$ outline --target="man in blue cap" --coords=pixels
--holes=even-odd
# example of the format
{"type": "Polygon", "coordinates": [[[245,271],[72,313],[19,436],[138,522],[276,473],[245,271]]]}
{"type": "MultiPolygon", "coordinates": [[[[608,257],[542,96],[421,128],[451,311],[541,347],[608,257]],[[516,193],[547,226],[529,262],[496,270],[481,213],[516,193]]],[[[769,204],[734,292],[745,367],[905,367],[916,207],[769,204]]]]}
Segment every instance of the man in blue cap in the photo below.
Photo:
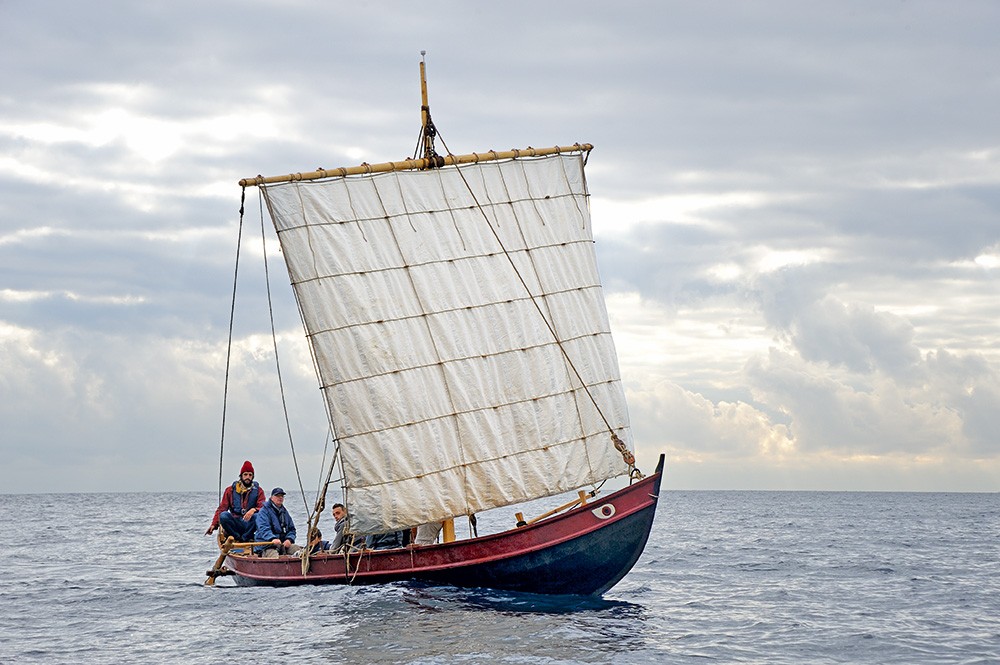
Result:
{"type": "Polygon", "coordinates": [[[270,541],[271,545],[255,548],[265,558],[271,558],[287,554],[293,554],[302,548],[294,544],[296,533],[294,523],[290,515],[283,505],[285,492],[281,487],[277,487],[272,490],[270,498],[256,515],[256,540],[261,541],[270,541]]]}

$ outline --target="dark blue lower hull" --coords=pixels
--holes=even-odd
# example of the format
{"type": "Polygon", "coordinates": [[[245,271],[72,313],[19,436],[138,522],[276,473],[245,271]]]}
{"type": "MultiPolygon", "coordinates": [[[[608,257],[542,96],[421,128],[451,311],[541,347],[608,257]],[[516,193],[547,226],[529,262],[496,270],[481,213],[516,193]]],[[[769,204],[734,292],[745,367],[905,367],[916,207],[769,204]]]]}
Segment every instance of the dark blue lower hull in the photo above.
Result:
{"type": "Polygon", "coordinates": [[[451,569],[435,573],[413,575],[414,579],[465,587],[484,587],[534,593],[557,594],[600,595],[620,581],[633,566],[641,554],[647,540],[655,512],[654,505],[602,529],[544,549],[493,562],[451,569]]]}

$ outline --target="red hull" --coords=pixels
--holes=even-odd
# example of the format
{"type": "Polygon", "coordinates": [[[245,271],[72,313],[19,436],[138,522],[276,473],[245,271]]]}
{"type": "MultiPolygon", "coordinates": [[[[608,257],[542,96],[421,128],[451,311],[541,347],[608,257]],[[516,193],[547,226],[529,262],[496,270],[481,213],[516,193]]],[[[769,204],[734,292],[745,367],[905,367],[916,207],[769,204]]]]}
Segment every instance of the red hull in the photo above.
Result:
{"type": "Polygon", "coordinates": [[[300,559],[293,557],[266,559],[231,553],[225,563],[240,585],[366,584],[408,580],[420,580],[457,586],[499,588],[538,593],[600,595],[620,580],[632,567],[644,548],[654,517],[662,474],[663,455],[653,475],[610,495],[532,525],[482,537],[442,544],[402,549],[370,551],[350,554],[322,554],[311,557],[310,571],[303,576],[300,559]]]}

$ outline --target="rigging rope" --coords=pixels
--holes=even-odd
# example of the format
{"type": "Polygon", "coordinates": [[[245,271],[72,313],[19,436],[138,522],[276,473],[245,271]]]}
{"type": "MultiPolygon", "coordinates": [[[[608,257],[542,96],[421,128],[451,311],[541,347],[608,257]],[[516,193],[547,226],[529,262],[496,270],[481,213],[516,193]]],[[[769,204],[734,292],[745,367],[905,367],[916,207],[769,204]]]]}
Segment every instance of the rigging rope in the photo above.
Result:
{"type": "Polygon", "coordinates": [[[239,211],[239,223],[235,265],[227,346],[226,364],[224,384],[224,392],[220,444],[218,490],[219,499],[220,503],[223,491],[223,467],[225,432],[227,406],[228,400],[228,390],[235,310],[238,276],[240,252],[242,236],[246,187],[244,186],[241,192],[241,199],[239,211]]]}
{"type": "MultiPolygon", "coordinates": [[[[560,350],[566,363],[577,379],[610,433],[612,444],[622,454],[623,460],[629,468],[630,478],[644,477],[635,466],[635,459],[612,429],[610,423],[565,348],[562,341],[543,311],[535,294],[531,292],[524,278],[486,213],[460,167],[456,167],[457,171],[484,220],[489,227],[502,251],[518,278],[560,350]]],[[[436,135],[440,140],[449,156],[453,155],[440,133],[436,131],[436,135]]]]}
{"type": "MultiPolygon", "coordinates": [[[[307,546],[307,551],[303,551],[302,558],[302,572],[304,576],[308,572],[312,546],[311,542],[314,531],[318,530],[318,523],[325,508],[326,496],[339,452],[339,440],[333,440],[332,425],[329,431],[330,439],[334,444],[333,455],[327,468],[325,482],[321,474],[315,505],[312,512],[307,519],[309,542],[307,546]]],[[[322,467],[326,467],[325,460],[328,446],[325,441],[322,467]]]]}
{"type": "MultiPolygon", "coordinates": [[[[294,445],[279,359],[270,286],[263,208],[263,186],[258,187],[262,243],[263,248],[265,276],[273,349],[286,429],[297,480],[303,500],[305,511],[307,515],[307,541],[316,528],[325,508],[325,498],[339,454],[339,442],[333,430],[332,422],[330,420],[329,439],[325,438],[322,468],[326,467],[325,460],[328,449],[329,441],[334,442],[334,450],[324,479],[321,472],[318,485],[315,504],[311,512],[307,499],[294,445]]],[[[308,544],[302,555],[302,571],[304,575],[308,572],[311,548],[308,544]]]]}
{"type": "Polygon", "coordinates": [[[290,447],[297,480],[303,500],[306,513],[310,513],[294,446],[282,377],[277,344],[268,265],[266,239],[263,210],[263,194],[259,187],[258,192],[262,247],[267,298],[271,332],[278,382],[289,445],[290,447]]]}

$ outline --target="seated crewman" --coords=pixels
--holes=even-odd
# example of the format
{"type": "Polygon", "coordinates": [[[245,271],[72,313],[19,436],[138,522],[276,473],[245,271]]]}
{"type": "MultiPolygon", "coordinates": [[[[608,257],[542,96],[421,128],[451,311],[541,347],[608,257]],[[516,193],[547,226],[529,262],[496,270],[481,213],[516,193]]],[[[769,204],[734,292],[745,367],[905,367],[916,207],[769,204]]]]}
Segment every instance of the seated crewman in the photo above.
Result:
{"type": "Polygon", "coordinates": [[[255,516],[264,505],[264,491],[254,479],[254,469],[250,461],[245,461],[242,466],[239,479],[226,489],[206,534],[210,535],[221,526],[226,533],[234,537],[237,542],[248,542],[254,540],[255,530],[255,516]]]}
{"type": "Polygon", "coordinates": [[[294,554],[302,548],[295,544],[296,533],[294,523],[290,515],[283,505],[285,492],[281,487],[277,487],[272,490],[270,498],[256,515],[256,540],[261,541],[270,541],[269,545],[255,548],[264,558],[276,557],[283,554],[294,554]]]}

